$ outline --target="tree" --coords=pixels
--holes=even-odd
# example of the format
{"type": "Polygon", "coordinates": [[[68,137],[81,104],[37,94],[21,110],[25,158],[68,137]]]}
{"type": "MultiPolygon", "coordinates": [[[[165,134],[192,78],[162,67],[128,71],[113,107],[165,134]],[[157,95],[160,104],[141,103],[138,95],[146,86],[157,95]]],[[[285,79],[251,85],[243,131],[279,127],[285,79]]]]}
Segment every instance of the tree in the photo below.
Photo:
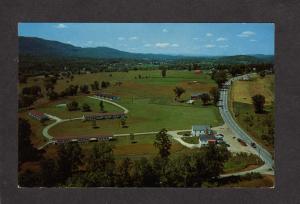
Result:
{"type": "Polygon", "coordinates": [[[218,88],[214,87],[212,87],[209,92],[213,97],[214,106],[215,105],[217,105],[219,100],[220,95],[219,90],[218,88]]]}
{"type": "Polygon", "coordinates": [[[41,170],[41,180],[42,186],[49,187],[55,186],[57,184],[58,180],[57,173],[58,167],[56,162],[52,159],[45,159],[45,158],[40,162],[41,170]]]}
{"type": "Polygon", "coordinates": [[[154,143],[155,148],[158,148],[159,150],[160,157],[164,159],[167,159],[170,154],[170,149],[172,144],[167,134],[167,130],[165,129],[163,129],[157,134],[156,135],[154,143]]]}
{"type": "Polygon", "coordinates": [[[82,106],[82,111],[85,112],[90,112],[91,111],[90,106],[86,103],[85,102],[82,106]]]}
{"type": "Polygon", "coordinates": [[[161,71],[161,74],[164,79],[166,76],[167,69],[165,68],[164,67],[161,71]]]}
{"type": "Polygon", "coordinates": [[[58,99],[59,96],[58,93],[57,93],[52,90],[51,90],[47,92],[47,97],[48,95],[49,100],[54,100],[58,99]]]}
{"type": "Polygon", "coordinates": [[[61,183],[64,183],[68,177],[71,177],[73,173],[77,171],[79,168],[79,166],[83,164],[82,161],[83,157],[82,150],[78,143],[66,143],[68,144],[63,144],[59,145],[58,152],[58,158],[57,162],[58,166],[58,178],[61,183]]]}
{"type": "Polygon", "coordinates": [[[217,178],[222,172],[223,174],[224,164],[229,158],[230,157],[230,153],[226,147],[227,146],[218,146],[213,144],[209,144],[209,146],[204,148],[204,162],[206,165],[206,170],[204,171],[205,177],[203,178],[209,179],[213,178],[217,178]]]}
{"type": "Polygon", "coordinates": [[[31,127],[29,122],[26,120],[22,118],[19,118],[18,129],[18,161],[19,167],[23,162],[28,161],[32,161],[36,160],[40,158],[40,153],[32,144],[30,140],[30,137],[32,133],[31,127]]]}
{"type": "Polygon", "coordinates": [[[258,94],[254,96],[253,95],[252,99],[256,114],[257,113],[263,113],[264,111],[265,97],[262,95],[258,94]]]}
{"type": "Polygon", "coordinates": [[[99,82],[98,81],[94,81],[94,86],[96,90],[99,90],[99,82]]]}
{"type": "Polygon", "coordinates": [[[116,185],[120,187],[128,187],[132,186],[132,177],[130,172],[131,172],[133,166],[133,162],[128,157],[124,159],[123,159],[117,169],[116,174],[116,185]]]}
{"type": "Polygon", "coordinates": [[[203,105],[207,105],[210,100],[210,95],[206,93],[203,93],[200,98],[201,98],[203,105]]]}
{"type": "Polygon", "coordinates": [[[121,125],[122,128],[126,127],[126,118],[122,118],[120,121],[121,125]]]}
{"type": "Polygon", "coordinates": [[[222,70],[214,73],[213,72],[213,77],[212,77],[216,82],[217,83],[219,88],[221,88],[223,84],[227,81],[227,75],[225,71],[222,70]]]}
{"type": "Polygon", "coordinates": [[[263,78],[264,78],[266,74],[265,71],[260,71],[262,72],[259,72],[260,77],[263,78]]]}
{"type": "Polygon", "coordinates": [[[102,100],[101,100],[99,104],[100,108],[100,111],[103,112],[104,112],[104,104],[102,100]]]}
{"type": "Polygon", "coordinates": [[[159,182],[159,177],[157,177],[154,170],[152,165],[151,164],[148,159],[143,157],[139,160],[135,161],[133,166],[132,173],[133,186],[140,187],[156,187],[159,182]]]}
{"type": "Polygon", "coordinates": [[[69,103],[67,103],[67,107],[68,111],[73,111],[78,110],[78,102],[74,101],[73,101],[69,103]]]}
{"type": "Polygon", "coordinates": [[[79,87],[80,91],[81,92],[86,94],[90,93],[89,90],[89,86],[85,84],[79,87]]]}
{"type": "Polygon", "coordinates": [[[180,98],[180,97],[184,92],[185,94],[185,90],[181,87],[175,87],[175,89],[173,89],[173,90],[175,94],[175,99],[180,98]]]}

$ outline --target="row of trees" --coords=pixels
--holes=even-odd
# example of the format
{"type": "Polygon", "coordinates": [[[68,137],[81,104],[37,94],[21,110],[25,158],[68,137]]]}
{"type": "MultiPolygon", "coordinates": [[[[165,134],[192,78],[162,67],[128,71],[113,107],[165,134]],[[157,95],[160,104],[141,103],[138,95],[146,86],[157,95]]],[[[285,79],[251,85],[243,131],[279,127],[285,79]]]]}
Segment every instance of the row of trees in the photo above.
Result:
{"type": "MultiPolygon", "coordinates": [[[[224,167],[224,162],[229,159],[230,154],[226,147],[211,145],[191,154],[186,154],[170,157],[170,152],[172,144],[167,134],[165,128],[156,135],[154,145],[158,150],[158,155],[151,159],[143,158],[137,160],[133,160],[126,158],[120,160],[116,160],[113,153],[113,146],[106,142],[95,143],[90,154],[84,155],[80,146],[78,143],[70,143],[63,145],[58,145],[58,151],[57,158],[42,158],[39,163],[40,165],[40,171],[35,172],[31,171],[19,172],[19,185],[28,187],[35,186],[44,186],[48,187],[55,186],[74,186],[78,187],[89,186],[110,186],[129,187],[133,186],[154,187],[200,187],[204,182],[208,182],[218,178],[224,167]]],[[[31,160],[29,157],[19,162],[31,160]]],[[[29,144],[19,143],[20,146],[29,144]]],[[[22,128],[22,130],[28,128],[28,126],[22,128]]]]}

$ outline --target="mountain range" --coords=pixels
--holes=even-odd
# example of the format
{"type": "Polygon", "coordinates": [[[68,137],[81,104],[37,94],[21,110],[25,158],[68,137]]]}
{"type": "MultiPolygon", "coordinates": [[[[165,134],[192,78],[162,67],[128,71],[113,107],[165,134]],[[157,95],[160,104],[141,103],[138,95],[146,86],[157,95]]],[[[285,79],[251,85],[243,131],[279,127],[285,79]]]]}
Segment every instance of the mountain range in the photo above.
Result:
{"type": "Polygon", "coordinates": [[[127,52],[107,47],[84,48],[75,46],[68,44],[56,41],[46,40],[41,38],[33,37],[27,37],[19,36],[19,55],[24,56],[51,57],[58,57],[63,58],[70,57],[85,58],[108,59],[137,59],[160,60],[165,60],[188,59],[210,59],[216,62],[230,62],[234,61],[236,63],[251,63],[264,62],[268,63],[273,62],[275,56],[271,55],[264,55],[260,54],[256,55],[247,55],[225,56],[214,56],[210,57],[206,56],[192,56],[175,55],[155,54],[149,54],[135,53],[127,52]]]}

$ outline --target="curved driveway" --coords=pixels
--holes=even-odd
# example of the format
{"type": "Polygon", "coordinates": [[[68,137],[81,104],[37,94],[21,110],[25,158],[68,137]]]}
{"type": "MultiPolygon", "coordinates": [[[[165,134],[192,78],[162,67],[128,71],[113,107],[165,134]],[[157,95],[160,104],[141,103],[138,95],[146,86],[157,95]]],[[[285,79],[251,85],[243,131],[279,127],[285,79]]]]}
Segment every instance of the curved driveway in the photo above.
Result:
{"type": "MultiPolygon", "coordinates": [[[[221,107],[219,107],[219,110],[222,117],[224,121],[231,129],[234,132],[238,135],[238,137],[245,141],[250,146],[252,142],[256,144],[256,148],[254,148],[254,149],[259,157],[263,160],[268,167],[269,169],[273,169],[274,163],[273,159],[271,154],[260,145],[258,144],[241,128],[239,126],[233,118],[229,110],[228,105],[228,94],[229,90],[226,89],[220,92],[221,107]]],[[[240,76],[231,79],[224,84],[230,86],[232,82],[233,81],[241,79],[244,76],[240,76]]]]}

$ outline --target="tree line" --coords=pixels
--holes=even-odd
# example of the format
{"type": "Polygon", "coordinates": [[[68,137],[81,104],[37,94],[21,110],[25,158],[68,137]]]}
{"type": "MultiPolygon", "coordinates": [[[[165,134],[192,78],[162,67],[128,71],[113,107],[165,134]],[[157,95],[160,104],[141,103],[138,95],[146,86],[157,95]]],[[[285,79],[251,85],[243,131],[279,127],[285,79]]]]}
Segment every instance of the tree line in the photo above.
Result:
{"type": "Polygon", "coordinates": [[[171,156],[170,150],[172,146],[172,142],[166,133],[165,129],[161,130],[156,136],[154,144],[158,151],[156,156],[149,158],[144,157],[133,160],[129,158],[120,159],[116,159],[113,152],[115,148],[108,142],[101,142],[95,143],[89,154],[84,155],[80,145],[76,143],[61,144],[57,146],[57,158],[44,157],[41,152],[36,150],[30,143],[30,126],[27,121],[23,119],[19,119],[19,150],[19,168],[24,162],[35,160],[39,161],[40,171],[23,171],[19,170],[19,185],[28,187],[37,186],[43,186],[50,187],[54,186],[87,187],[105,186],[130,187],[200,187],[206,182],[214,182],[223,171],[224,163],[230,157],[230,153],[225,146],[220,146],[210,145],[192,153],[183,154],[171,156]],[[39,155],[38,159],[35,155],[39,155]],[[27,146],[24,149],[23,145],[27,146]]]}

